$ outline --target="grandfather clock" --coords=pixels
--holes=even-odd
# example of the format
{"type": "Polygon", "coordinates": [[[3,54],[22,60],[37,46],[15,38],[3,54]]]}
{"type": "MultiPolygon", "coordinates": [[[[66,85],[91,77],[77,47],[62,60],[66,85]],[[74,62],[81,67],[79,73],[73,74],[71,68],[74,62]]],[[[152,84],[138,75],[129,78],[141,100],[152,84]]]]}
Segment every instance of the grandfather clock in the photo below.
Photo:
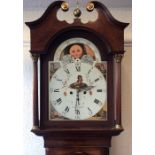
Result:
{"type": "Polygon", "coordinates": [[[73,22],[69,22],[66,20],[61,21],[58,17],[59,12],[66,14],[65,13],[70,9],[68,2],[56,1],[50,5],[42,16],[38,20],[31,22],[26,22],[26,25],[30,28],[31,40],[31,45],[30,52],[32,56],[34,73],[33,80],[33,125],[32,132],[44,138],[44,146],[46,151],[46,155],[109,155],[109,148],[111,145],[111,140],[112,136],[119,135],[123,130],[121,122],[121,60],[124,53],[124,30],[128,23],[123,23],[114,19],[106,7],[101,3],[94,1],[87,3],[86,10],[89,17],[95,11],[97,19],[93,21],[82,22],[82,12],[78,5],[73,12],[73,22]],[[40,67],[38,67],[38,59],[40,59],[40,67]],[[38,73],[40,73],[40,77],[38,81],[38,73]]]}

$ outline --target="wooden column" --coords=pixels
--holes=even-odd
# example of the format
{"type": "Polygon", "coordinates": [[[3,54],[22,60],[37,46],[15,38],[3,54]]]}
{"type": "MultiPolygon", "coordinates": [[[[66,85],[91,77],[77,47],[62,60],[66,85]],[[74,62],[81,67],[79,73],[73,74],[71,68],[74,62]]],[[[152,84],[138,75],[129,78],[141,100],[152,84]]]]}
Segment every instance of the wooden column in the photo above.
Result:
{"type": "Polygon", "coordinates": [[[38,61],[39,55],[37,54],[32,54],[33,66],[33,125],[32,130],[38,129],[39,127],[39,120],[38,105],[38,61]]]}
{"type": "Polygon", "coordinates": [[[114,57],[114,105],[115,109],[114,107],[115,113],[115,128],[122,128],[121,117],[121,64],[122,56],[124,55],[120,54],[115,54],[114,57]]]}

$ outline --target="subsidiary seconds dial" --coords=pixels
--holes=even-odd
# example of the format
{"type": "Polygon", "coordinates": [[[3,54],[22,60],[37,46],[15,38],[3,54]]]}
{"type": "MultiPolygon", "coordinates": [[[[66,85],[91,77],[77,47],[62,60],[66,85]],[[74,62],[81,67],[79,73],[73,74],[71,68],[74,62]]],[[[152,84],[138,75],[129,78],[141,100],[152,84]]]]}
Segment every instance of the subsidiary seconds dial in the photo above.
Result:
{"type": "Polygon", "coordinates": [[[83,120],[88,119],[98,113],[103,107],[106,101],[107,93],[106,81],[102,73],[93,65],[91,65],[87,63],[81,62],[79,58],[77,66],[77,61],[64,65],[56,71],[52,77],[49,82],[49,102],[60,115],[66,118],[73,120],[83,120]]]}

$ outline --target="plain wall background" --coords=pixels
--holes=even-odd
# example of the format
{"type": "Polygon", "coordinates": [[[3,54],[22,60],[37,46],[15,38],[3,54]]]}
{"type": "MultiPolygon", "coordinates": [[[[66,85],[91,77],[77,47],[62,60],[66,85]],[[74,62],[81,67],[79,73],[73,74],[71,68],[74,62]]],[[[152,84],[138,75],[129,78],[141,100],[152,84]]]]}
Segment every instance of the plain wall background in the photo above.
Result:
{"type": "MultiPolygon", "coordinates": [[[[122,61],[122,123],[125,130],[125,131],[120,134],[119,136],[115,137],[113,137],[112,142],[112,147],[110,150],[110,155],[131,155],[132,148],[131,147],[131,139],[132,135],[131,130],[131,59],[132,55],[131,38],[131,8],[110,8],[110,10],[113,16],[117,19],[123,22],[129,22],[130,26],[125,30],[125,50],[126,52],[122,61]]],[[[40,155],[44,155],[43,141],[42,137],[38,137],[34,135],[34,134],[30,132],[32,125],[32,62],[31,57],[29,53],[30,45],[29,29],[23,23],[23,30],[24,34],[23,43],[24,48],[23,53],[23,63],[24,85],[24,99],[23,112],[24,124],[23,129],[24,151],[24,155],[33,155],[35,154],[40,155]]],[[[28,10],[24,11],[24,22],[34,20],[40,17],[44,10],[38,9],[36,10],[28,10]]]]}

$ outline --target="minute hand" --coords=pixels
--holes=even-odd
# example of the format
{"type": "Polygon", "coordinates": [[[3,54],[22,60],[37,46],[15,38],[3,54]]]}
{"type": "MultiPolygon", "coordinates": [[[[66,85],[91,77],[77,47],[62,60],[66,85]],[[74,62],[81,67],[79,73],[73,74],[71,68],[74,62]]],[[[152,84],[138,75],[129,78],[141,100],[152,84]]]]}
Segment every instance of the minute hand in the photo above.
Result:
{"type": "Polygon", "coordinates": [[[76,101],[76,107],[80,106],[79,105],[79,90],[77,90],[76,101]]]}

